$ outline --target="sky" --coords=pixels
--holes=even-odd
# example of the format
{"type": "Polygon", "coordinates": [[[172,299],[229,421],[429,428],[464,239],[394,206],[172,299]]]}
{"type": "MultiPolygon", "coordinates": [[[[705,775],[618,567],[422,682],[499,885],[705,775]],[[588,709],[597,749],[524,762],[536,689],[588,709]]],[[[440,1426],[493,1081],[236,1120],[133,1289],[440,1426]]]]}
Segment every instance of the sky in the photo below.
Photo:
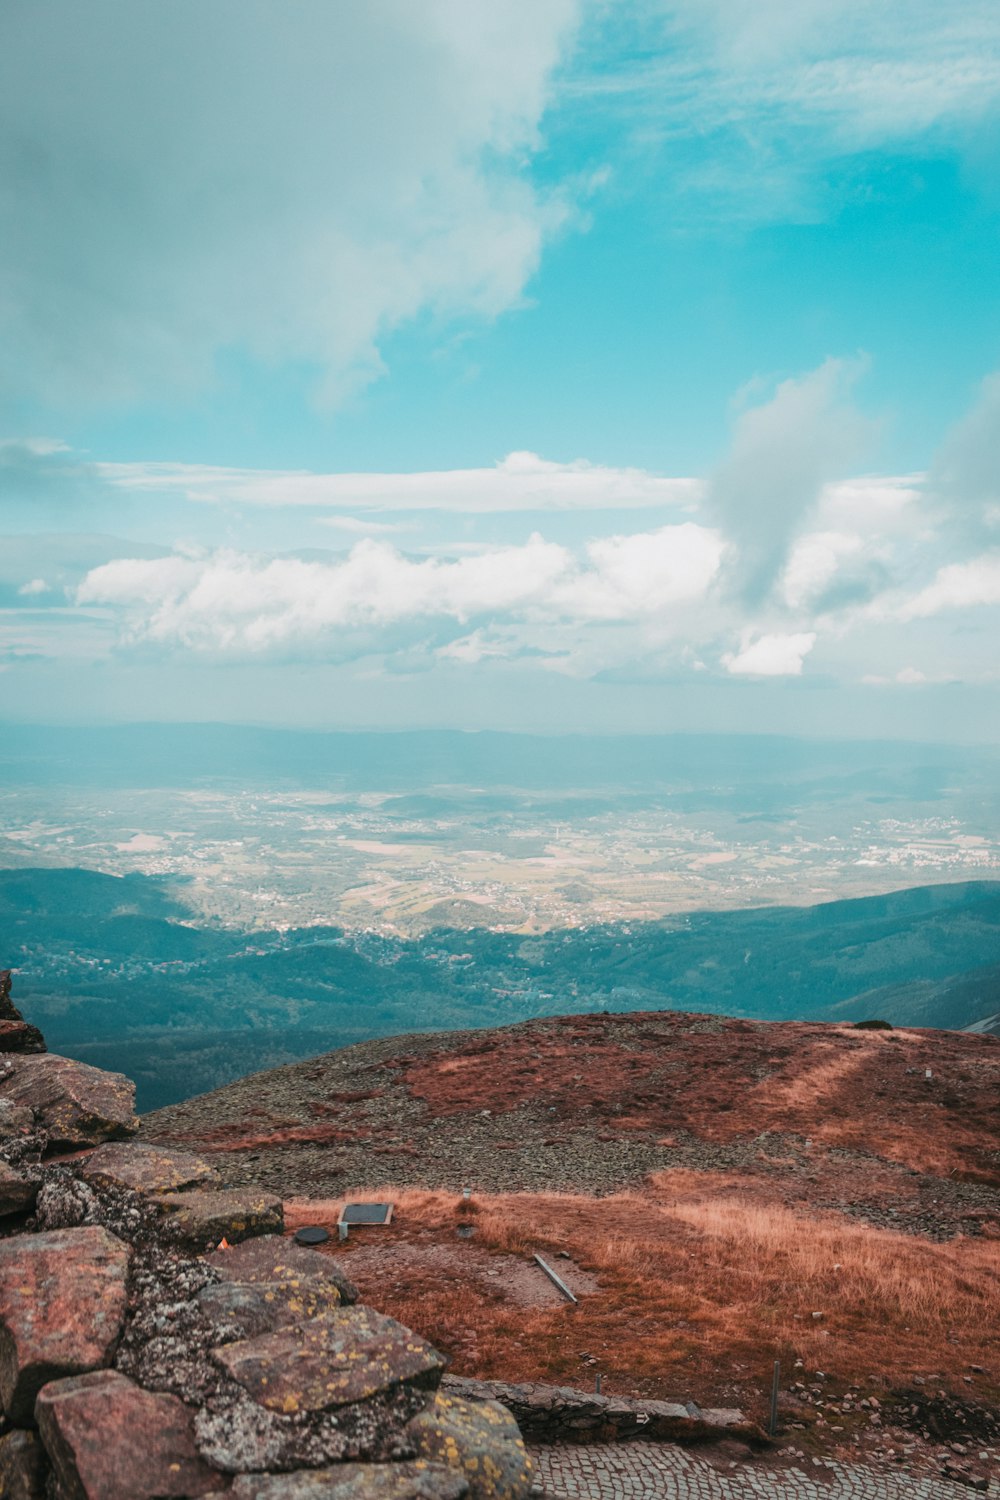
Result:
{"type": "Polygon", "coordinates": [[[995,742],[1000,732],[1000,13],[994,0],[799,0],[366,0],[0,0],[0,700],[4,717],[49,723],[220,720],[338,729],[439,726],[554,732],[707,730],[995,742]]]}

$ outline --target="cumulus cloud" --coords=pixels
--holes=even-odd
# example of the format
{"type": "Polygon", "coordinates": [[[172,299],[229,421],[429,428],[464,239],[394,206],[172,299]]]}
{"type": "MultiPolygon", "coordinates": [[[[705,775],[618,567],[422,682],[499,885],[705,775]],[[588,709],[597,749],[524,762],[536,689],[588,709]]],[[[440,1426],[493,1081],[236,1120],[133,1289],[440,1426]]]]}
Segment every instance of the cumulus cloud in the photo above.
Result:
{"type": "Polygon", "coordinates": [[[380,372],[382,336],[418,313],[492,318],[518,302],[547,237],[564,221],[566,205],[532,185],[524,168],[537,148],[552,75],[574,32],[578,0],[509,0],[501,8],[484,0],[371,0],[358,6],[303,0],[288,8],[263,0],[173,0],[168,6],[131,0],[50,0],[2,7],[0,26],[0,384],[72,401],[166,394],[210,379],[219,350],[241,349],[262,360],[311,362],[330,398],[380,372]]]}
{"type": "Polygon", "coordinates": [[[769,400],[743,411],[737,419],[729,456],[711,481],[708,506],[735,545],[734,589],[750,607],[766,600],[783,567],[792,537],[812,511],[825,485],[853,469],[873,430],[854,404],[850,392],[864,369],[864,362],[831,359],[805,376],[783,381],[769,400]]]}
{"type": "Polygon", "coordinates": [[[950,564],[940,569],[931,583],[902,605],[898,616],[904,620],[911,620],[935,615],[945,611],[1000,604],[1000,553],[992,552],[965,562],[950,564]]]}
{"type": "Polygon", "coordinates": [[[566,548],[534,534],[521,546],[500,547],[455,559],[410,559],[386,542],[368,539],[357,544],[342,561],[324,562],[285,557],[267,559],[225,550],[202,557],[175,554],[160,558],[119,558],[90,571],[76,592],[77,603],[121,610],[124,640],[220,652],[250,653],[311,647],[342,633],[438,619],[450,619],[464,628],[478,619],[577,623],[643,620],[705,596],[716,573],[721,544],[715,536],[690,523],[629,537],[614,537],[590,544],[587,565],[566,548]]]}
{"type": "Polygon", "coordinates": [[[456,510],[464,513],[661,506],[692,506],[699,500],[703,487],[696,479],[659,476],[637,468],[615,468],[580,459],[566,463],[550,461],[530,452],[513,452],[489,468],[389,473],[323,473],[238,469],[176,463],[103,463],[97,466],[102,477],[120,489],[139,492],[179,492],[192,501],[265,507],[284,506],[315,506],[404,510],[456,510]]]}
{"type": "Polygon", "coordinates": [[[762,677],[787,676],[801,676],[805,656],[812,650],[817,638],[814,632],[786,634],[762,634],[754,640],[749,634],[745,635],[739,652],[723,655],[722,662],[729,674],[762,677]]]}

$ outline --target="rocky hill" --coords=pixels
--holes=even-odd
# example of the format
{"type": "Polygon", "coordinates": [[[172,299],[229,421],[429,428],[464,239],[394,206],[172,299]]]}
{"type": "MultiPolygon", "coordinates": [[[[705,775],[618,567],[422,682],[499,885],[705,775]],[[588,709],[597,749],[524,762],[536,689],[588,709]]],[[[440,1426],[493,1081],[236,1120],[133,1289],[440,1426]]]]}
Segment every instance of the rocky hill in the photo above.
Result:
{"type": "Polygon", "coordinates": [[[377,1180],[456,1190],[470,1184],[480,1191],[580,1191],[598,1196],[638,1186],[652,1172],[676,1169],[733,1172],[781,1191],[785,1199],[940,1236],[1000,1229],[1000,1046],[992,1035],[752,1021],[676,1012],[551,1018],[494,1030],[408,1036],[366,1043],[258,1075],[144,1117],[144,1138],[209,1152],[235,1181],[252,1179],[303,1197],[328,1197],[377,1180]]]}
{"type": "Polygon", "coordinates": [[[143,1118],[142,1139],[205,1154],[236,1183],[260,1182],[284,1193],[290,1222],[335,1225],[345,1198],[374,1196],[397,1204],[391,1227],[353,1233],[341,1256],[357,1284],[401,1321],[416,1322],[467,1379],[582,1386],[599,1375],[615,1400],[658,1402],[678,1395],[765,1421],[774,1359],[781,1361],[785,1454],[865,1454],[871,1462],[973,1479],[1000,1465],[1000,1372],[994,1331],[1000,1316],[1000,1043],[991,1035],[871,1026],[776,1023],[654,1012],[543,1019],[499,1030],[403,1037],[372,1042],[259,1075],[143,1118]],[[536,1253],[557,1269],[579,1301],[569,1308],[533,1262],[536,1253]]]}

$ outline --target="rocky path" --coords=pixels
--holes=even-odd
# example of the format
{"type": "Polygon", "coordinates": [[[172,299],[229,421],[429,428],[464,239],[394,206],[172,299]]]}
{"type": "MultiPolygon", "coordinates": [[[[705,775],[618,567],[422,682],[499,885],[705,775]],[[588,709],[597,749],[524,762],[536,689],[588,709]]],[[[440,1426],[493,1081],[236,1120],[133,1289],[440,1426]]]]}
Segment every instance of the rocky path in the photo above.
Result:
{"type": "MultiPolygon", "coordinates": [[[[726,1472],[674,1445],[635,1441],[612,1445],[535,1447],[531,1452],[535,1473],[535,1494],[542,1500],[969,1500],[971,1489],[945,1479],[824,1462],[808,1469],[792,1468],[778,1470],[758,1462],[726,1472]]],[[[993,1479],[988,1493],[991,1500],[1000,1498],[1000,1479],[993,1479]]]]}

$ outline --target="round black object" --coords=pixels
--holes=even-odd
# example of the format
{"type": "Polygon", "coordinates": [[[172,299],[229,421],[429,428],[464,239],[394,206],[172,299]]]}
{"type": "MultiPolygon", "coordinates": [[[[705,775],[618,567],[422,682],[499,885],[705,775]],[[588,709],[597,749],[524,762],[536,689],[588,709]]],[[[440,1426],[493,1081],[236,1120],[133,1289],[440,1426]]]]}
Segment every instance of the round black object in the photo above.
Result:
{"type": "Polygon", "coordinates": [[[302,1245],[318,1245],[327,1242],[330,1238],[329,1232],[321,1226],[306,1226],[297,1230],[294,1235],[295,1242],[302,1245]]]}

